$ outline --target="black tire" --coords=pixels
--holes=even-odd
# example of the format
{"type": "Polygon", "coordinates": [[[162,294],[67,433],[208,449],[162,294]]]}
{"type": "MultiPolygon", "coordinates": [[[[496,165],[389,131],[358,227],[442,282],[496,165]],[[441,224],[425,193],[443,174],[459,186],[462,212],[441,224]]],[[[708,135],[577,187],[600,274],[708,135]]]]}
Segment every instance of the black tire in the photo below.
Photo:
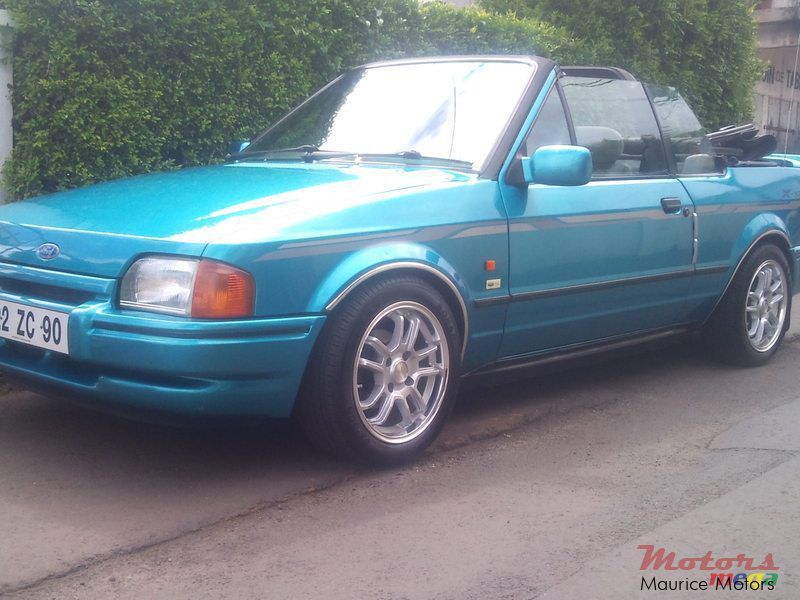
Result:
{"type": "Polygon", "coordinates": [[[460,377],[462,336],[451,307],[439,292],[417,276],[400,274],[369,282],[354,291],[330,316],[312,354],[295,410],[295,415],[310,442],[324,451],[344,459],[380,466],[401,464],[415,459],[430,445],[440,432],[454,404],[460,377]],[[354,365],[364,337],[378,315],[393,306],[406,302],[420,305],[434,315],[443,330],[449,357],[446,378],[441,384],[444,396],[420,433],[409,441],[386,443],[372,432],[358,406],[354,386],[354,365]]]}
{"type": "Polygon", "coordinates": [[[726,363],[746,367],[756,367],[766,364],[779,349],[789,325],[789,316],[791,312],[792,291],[791,271],[787,260],[783,252],[773,244],[767,243],[757,247],[745,258],[723,298],[706,325],[704,333],[706,345],[715,357],[726,363]],[[770,261],[781,267],[786,284],[786,303],[785,320],[776,340],[767,349],[759,350],[755,348],[748,334],[746,310],[750,285],[757,273],[765,263],[770,261]]]}

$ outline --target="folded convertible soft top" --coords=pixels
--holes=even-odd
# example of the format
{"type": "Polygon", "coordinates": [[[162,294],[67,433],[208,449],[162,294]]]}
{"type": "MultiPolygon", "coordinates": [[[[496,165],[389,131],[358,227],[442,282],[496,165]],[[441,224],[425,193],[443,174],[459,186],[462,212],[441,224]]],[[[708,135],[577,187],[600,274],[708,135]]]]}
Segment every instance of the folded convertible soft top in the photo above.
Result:
{"type": "Polygon", "coordinates": [[[771,134],[758,135],[759,131],[755,125],[751,123],[746,125],[728,126],[706,136],[714,148],[717,154],[739,162],[757,161],[775,152],[777,148],[777,139],[771,134]]]}

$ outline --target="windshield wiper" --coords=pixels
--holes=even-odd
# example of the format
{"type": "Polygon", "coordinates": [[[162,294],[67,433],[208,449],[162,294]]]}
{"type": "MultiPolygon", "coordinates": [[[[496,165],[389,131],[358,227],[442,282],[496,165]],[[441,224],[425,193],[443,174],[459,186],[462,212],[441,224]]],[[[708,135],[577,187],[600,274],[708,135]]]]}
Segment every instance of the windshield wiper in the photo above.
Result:
{"type": "Polygon", "coordinates": [[[437,157],[424,155],[415,150],[406,150],[401,152],[391,153],[359,153],[358,157],[366,160],[377,159],[396,158],[394,159],[421,161],[455,165],[460,167],[473,168],[473,163],[469,161],[442,157],[437,157]]]}
{"type": "Polygon", "coordinates": [[[236,161],[259,160],[284,160],[288,158],[298,158],[308,162],[332,158],[355,157],[357,153],[340,151],[320,150],[316,145],[300,145],[300,146],[278,149],[273,149],[258,151],[244,151],[230,156],[229,160],[236,161]]]}
{"type": "Polygon", "coordinates": [[[346,151],[322,150],[314,145],[301,145],[295,147],[257,151],[246,151],[231,155],[229,160],[236,161],[259,160],[285,160],[289,158],[296,158],[309,162],[341,158],[351,158],[369,161],[385,159],[391,159],[421,161],[432,163],[454,165],[459,167],[472,169],[473,164],[469,161],[440,157],[426,156],[415,150],[409,150],[392,153],[361,153],[346,151]]]}

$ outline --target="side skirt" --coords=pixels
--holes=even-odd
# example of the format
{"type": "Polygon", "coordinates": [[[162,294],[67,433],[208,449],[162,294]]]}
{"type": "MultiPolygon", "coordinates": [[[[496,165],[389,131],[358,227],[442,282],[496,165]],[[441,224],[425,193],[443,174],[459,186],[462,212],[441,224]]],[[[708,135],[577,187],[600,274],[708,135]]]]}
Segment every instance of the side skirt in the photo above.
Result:
{"type": "Polygon", "coordinates": [[[464,375],[468,379],[519,373],[526,375],[563,369],[586,362],[602,361],[616,354],[620,354],[643,345],[655,345],[674,342],[697,331],[700,327],[694,323],[670,327],[583,343],[564,348],[527,355],[502,359],[464,375]]]}

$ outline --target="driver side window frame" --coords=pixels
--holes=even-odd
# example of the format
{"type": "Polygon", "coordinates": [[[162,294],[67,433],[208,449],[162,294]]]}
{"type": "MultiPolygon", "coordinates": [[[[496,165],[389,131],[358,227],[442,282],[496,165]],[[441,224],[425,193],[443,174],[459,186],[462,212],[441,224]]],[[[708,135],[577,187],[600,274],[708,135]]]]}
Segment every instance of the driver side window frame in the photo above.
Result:
{"type": "Polygon", "coordinates": [[[576,138],[571,116],[563,90],[556,80],[548,90],[541,91],[546,97],[539,108],[535,118],[526,132],[515,154],[514,159],[511,163],[506,178],[509,183],[513,185],[522,185],[524,181],[522,169],[521,159],[533,155],[528,153],[528,143],[531,137],[536,131],[548,102],[552,101],[556,95],[560,103],[568,134],[569,140],[565,142],[568,145],[576,145],[576,138]]]}
{"type": "MultiPolygon", "coordinates": [[[[692,178],[725,177],[728,171],[728,167],[712,154],[715,161],[715,170],[701,173],[681,173],[679,168],[673,141],[669,135],[667,135],[664,121],[656,105],[654,94],[655,88],[664,87],[649,83],[642,83],[654,113],[660,130],[665,151],[671,174],[676,178],[692,178]]],[[[693,115],[697,118],[696,114],[690,104],[673,88],[670,88],[676,93],[680,100],[693,115]]]]}
{"type": "MultiPolygon", "coordinates": [[[[592,181],[614,181],[666,179],[675,178],[675,167],[669,153],[661,123],[651,97],[645,84],[640,81],[635,82],[640,86],[649,106],[650,114],[657,129],[659,137],[658,141],[660,149],[663,154],[665,167],[664,172],[648,173],[632,173],[628,174],[618,173],[604,174],[600,176],[593,172],[592,181]]],[[[565,111],[573,145],[579,145],[575,131],[575,126],[573,114],[565,93],[561,84],[561,79],[567,75],[563,71],[554,85],[558,90],[565,111]]],[[[525,138],[526,143],[531,132],[525,138]]]]}
{"type": "Polygon", "coordinates": [[[539,110],[536,118],[528,130],[517,153],[518,158],[532,154],[528,152],[528,143],[530,139],[535,133],[546,107],[549,102],[553,101],[555,96],[557,96],[565,122],[569,140],[568,145],[576,145],[576,136],[570,112],[563,90],[557,80],[546,93],[546,97],[539,110]]]}

